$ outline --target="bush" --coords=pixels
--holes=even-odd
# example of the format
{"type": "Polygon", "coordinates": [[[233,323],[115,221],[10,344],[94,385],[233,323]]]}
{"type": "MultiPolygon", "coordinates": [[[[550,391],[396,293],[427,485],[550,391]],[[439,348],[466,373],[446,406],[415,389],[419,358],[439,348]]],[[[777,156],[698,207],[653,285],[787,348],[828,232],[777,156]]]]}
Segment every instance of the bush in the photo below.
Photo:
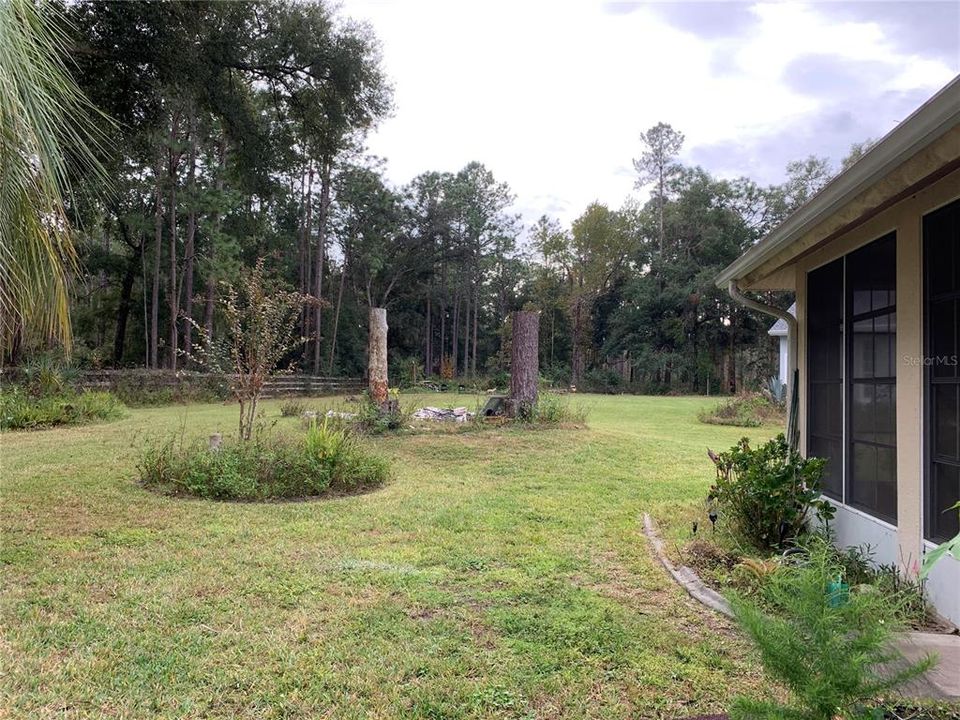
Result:
{"type": "Polygon", "coordinates": [[[748,439],[744,438],[728,451],[718,455],[708,452],[716,467],[717,478],[708,495],[708,500],[717,512],[719,522],[737,538],[764,552],[779,548],[791,543],[807,530],[807,523],[814,516],[825,522],[833,517],[834,507],[820,497],[819,485],[825,462],[818,458],[805,459],[788,445],[784,435],[780,435],[755,449],[750,448],[748,439]]]}
{"type": "Polygon", "coordinates": [[[532,422],[542,424],[557,424],[568,423],[581,424],[585,422],[587,414],[586,409],[581,406],[573,406],[568,398],[555,393],[540,393],[529,419],[532,422]]]}
{"type": "Polygon", "coordinates": [[[584,380],[583,387],[577,389],[582,391],[585,390],[592,392],[614,394],[623,391],[624,380],[622,375],[615,370],[608,368],[595,368],[586,373],[584,380]]]}
{"type": "Polygon", "coordinates": [[[765,670],[789,689],[793,700],[790,705],[739,698],[735,700],[731,716],[734,720],[761,719],[831,720],[835,718],[873,718],[878,716],[865,705],[932,666],[931,659],[909,666],[890,643],[892,633],[898,629],[897,602],[869,588],[851,590],[841,583],[842,570],[827,542],[817,539],[809,544],[806,563],[784,566],[768,576],[762,590],[763,599],[755,600],[739,595],[731,596],[731,604],[738,622],[759,650],[765,670]]]}
{"type": "Polygon", "coordinates": [[[124,404],[109,392],[91,391],[76,392],[70,389],[65,389],[55,394],[32,395],[17,387],[13,387],[0,392],[0,430],[19,429],[39,429],[67,425],[75,425],[93,422],[118,419],[125,414],[124,404]]]}
{"type": "Polygon", "coordinates": [[[489,372],[487,376],[481,380],[480,385],[486,390],[509,390],[511,382],[511,377],[509,371],[494,369],[489,372]]]}
{"type": "Polygon", "coordinates": [[[157,371],[139,370],[131,370],[115,374],[110,380],[113,392],[127,405],[133,407],[154,407],[173,404],[183,404],[221,401],[230,397],[229,385],[224,375],[186,371],[182,371],[172,374],[157,371]]]}
{"type": "Polygon", "coordinates": [[[759,427],[765,422],[784,422],[783,409],[761,394],[744,394],[723,401],[711,408],[702,410],[698,414],[699,421],[707,424],[728,425],[742,427],[759,427]]]}
{"type": "Polygon", "coordinates": [[[561,387],[566,388],[570,386],[571,378],[571,371],[570,366],[562,363],[552,363],[540,367],[540,384],[544,387],[561,387]]]}
{"type": "Polygon", "coordinates": [[[381,486],[388,480],[389,468],[385,460],[368,452],[354,436],[325,422],[320,424],[313,423],[304,436],[295,440],[276,437],[258,437],[249,441],[233,441],[213,450],[201,441],[186,445],[175,437],[157,445],[148,446],[142,453],[138,466],[141,482],[147,487],[173,494],[188,495],[207,499],[253,501],[277,498],[300,498],[320,495],[332,491],[350,491],[381,486]]]}
{"type": "Polygon", "coordinates": [[[397,430],[409,425],[414,411],[412,407],[402,405],[392,390],[388,409],[381,408],[366,395],[358,401],[353,422],[357,430],[370,434],[381,434],[385,432],[397,430]]]}
{"type": "Polygon", "coordinates": [[[293,399],[283,401],[280,406],[280,413],[282,417],[300,417],[307,409],[306,403],[298,400],[291,400],[293,399]]]}

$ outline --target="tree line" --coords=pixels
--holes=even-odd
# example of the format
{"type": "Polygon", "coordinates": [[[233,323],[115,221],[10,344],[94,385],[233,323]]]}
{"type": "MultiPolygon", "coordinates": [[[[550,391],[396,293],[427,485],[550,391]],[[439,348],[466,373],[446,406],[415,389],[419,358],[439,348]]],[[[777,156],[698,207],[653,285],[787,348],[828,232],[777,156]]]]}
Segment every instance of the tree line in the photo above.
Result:
{"type": "MultiPolygon", "coordinates": [[[[511,311],[525,308],[541,311],[541,368],[552,381],[586,387],[624,385],[651,391],[727,391],[758,380],[773,370],[766,319],[741,309],[712,284],[717,273],[825,183],[833,173],[826,159],[812,157],[789,165],[784,184],[764,187],[746,178],[727,180],[678,162],[685,137],[663,122],[642,134],[634,166],[647,202],[628,199],[619,209],[592,202],[568,228],[546,216],[527,228],[511,209],[515,198],[508,184],[478,161],[453,172],[427,171],[399,187],[386,180],[385,161],[364,153],[364,138],[391,112],[392,91],[373,31],[319,2],[100,3],[87,0],[65,6],[70,73],[97,109],[98,151],[109,182],[107,192],[87,192],[81,177],[67,208],[76,227],[80,269],[69,296],[79,360],[103,367],[190,368],[200,333],[215,341],[224,321],[216,311],[219,289],[262,260],[271,282],[317,299],[301,312],[298,329],[309,341],[285,361],[312,373],[357,375],[363,373],[368,307],[388,308],[392,371],[407,377],[475,378],[508,372],[511,311]]],[[[45,343],[25,331],[16,336],[7,354],[20,359],[45,343]]]]}

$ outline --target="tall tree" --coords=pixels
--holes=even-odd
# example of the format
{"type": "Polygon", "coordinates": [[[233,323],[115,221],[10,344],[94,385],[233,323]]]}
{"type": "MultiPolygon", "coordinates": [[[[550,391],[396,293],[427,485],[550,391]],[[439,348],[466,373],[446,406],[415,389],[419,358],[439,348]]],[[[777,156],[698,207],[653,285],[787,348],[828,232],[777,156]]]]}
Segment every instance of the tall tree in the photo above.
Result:
{"type": "Polygon", "coordinates": [[[655,183],[654,199],[656,200],[659,226],[659,249],[663,254],[665,241],[664,222],[664,210],[670,180],[675,176],[679,168],[675,160],[683,145],[685,135],[673,129],[669,124],[661,122],[644,132],[640,136],[644,149],[640,157],[632,161],[637,175],[636,187],[641,188],[651,183],[655,183]]]}

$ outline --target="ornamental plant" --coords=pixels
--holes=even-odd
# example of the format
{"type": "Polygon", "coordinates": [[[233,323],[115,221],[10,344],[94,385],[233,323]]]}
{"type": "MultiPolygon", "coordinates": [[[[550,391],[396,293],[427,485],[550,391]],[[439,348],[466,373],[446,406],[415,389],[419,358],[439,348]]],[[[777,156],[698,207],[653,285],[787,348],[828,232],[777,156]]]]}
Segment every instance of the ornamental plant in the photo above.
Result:
{"type": "MultiPolygon", "coordinates": [[[[226,370],[232,377],[230,388],[239,405],[239,437],[241,441],[249,441],[253,434],[259,401],[266,383],[270,376],[281,373],[280,364],[298,347],[308,340],[297,332],[300,314],[305,306],[316,306],[319,302],[311,296],[270,286],[265,277],[264,262],[261,257],[252,270],[243,273],[238,287],[225,282],[219,301],[221,311],[226,322],[225,332],[226,338],[222,344],[207,343],[193,359],[209,369],[222,372],[226,370]]],[[[204,337],[203,331],[193,320],[188,319],[204,337]]]]}
{"type": "Polygon", "coordinates": [[[832,505],[821,497],[820,486],[825,460],[818,458],[805,458],[789,446],[784,435],[780,435],[753,449],[745,437],[729,450],[718,455],[707,451],[716,468],[716,480],[709,493],[708,500],[717,515],[717,521],[738,539],[763,552],[769,552],[790,544],[807,531],[809,522],[813,517],[825,522],[831,520],[835,511],[832,505]]]}
{"type": "MultiPolygon", "coordinates": [[[[960,532],[952,538],[942,543],[936,548],[926,554],[920,572],[920,579],[925,580],[937,562],[945,555],[950,555],[955,559],[960,560],[960,532]]],[[[960,514],[960,501],[945,510],[944,512],[952,511],[956,510],[960,514]]]]}
{"type": "Polygon", "coordinates": [[[813,536],[805,542],[806,558],[798,563],[784,565],[765,579],[757,598],[734,594],[730,599],[736,620],[759,650],[765,671],[789,690],[790,700],[786,703],[736,697],[730,716],[734,720],[871,720],[878,716],[874,704],[876,699],[929,669],[934,663],[932,656],[910,665],[891,641],[894,632],[901,629],[898,619],[904,598],[877,592],[871,585],[849,588],[843,581],[843,570],[827,540],[813,536]]]}

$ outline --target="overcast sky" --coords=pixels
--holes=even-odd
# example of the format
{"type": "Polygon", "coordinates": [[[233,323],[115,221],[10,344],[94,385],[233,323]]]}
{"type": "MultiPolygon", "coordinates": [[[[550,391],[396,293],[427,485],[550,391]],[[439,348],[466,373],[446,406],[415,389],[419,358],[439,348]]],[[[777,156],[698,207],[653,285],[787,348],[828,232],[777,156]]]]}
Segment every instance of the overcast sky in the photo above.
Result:
{"type": "Polygon", "coordinates": [[[786,162],[813,154],[829,156],[836,164],[854,141],[881,136],[960,72],[960,1],[764,3],[704,2],[671,3],[575,1],[343,0],[344,14],[370,22],[383,44],[384,65],[395,87],[395,112],[368,140],[369,151],[387,159],[390,180],[402,185],[424,170],[457,170],[471,160],[480,160],[517,193],[516,209],[528,224],[544,212],[569,223],[594,199],[618,208],[633,190],[632,158],[640,153],[638,133],[663,120],[687,136],[681,159],[723,177],[747,176],[764,183],[779,182],[786,162]]]}

